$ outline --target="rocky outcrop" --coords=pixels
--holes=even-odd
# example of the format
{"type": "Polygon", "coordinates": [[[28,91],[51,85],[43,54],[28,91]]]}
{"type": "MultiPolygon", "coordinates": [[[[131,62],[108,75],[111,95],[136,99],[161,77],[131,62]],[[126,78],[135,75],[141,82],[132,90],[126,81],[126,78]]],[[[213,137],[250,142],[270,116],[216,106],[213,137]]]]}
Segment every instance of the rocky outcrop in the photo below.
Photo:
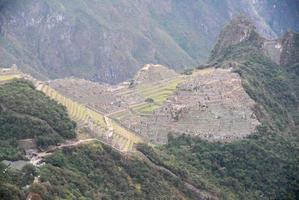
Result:
{"type": "Polygon", "coordinates": [[[224,29],[221,33],[217,42],[211,54],[210,60],[214,60],[212,59],[218,58],[225,55],[225,51],[231,46],[242,43],[247,42],[249,42],[256,46],[260,46],[264,43],[263,42],[264,39],[259,36],[257,32],[256,28],[252,22],[246,17],[242,16],[241,16],[234,18],[224,29]]]}
{"type": "MultiPolygon", "coordinates": [[[[284,66],[290,66],[299,62],[299,48],[298,50],[299,42],[299,34],[291,31],[287,32],[282,38],[274,39],[269,40],[263,37],[258,33],[256,27],[247,17],[241,16],[232,20],[225,28],[221,33],[219,39],[214,48],[211,54],[210,61],[212,63],[217,63],[218,60],[222,62],[224,57],[227,59],[221,67],[227,68],[231,67],[236,68],[237,64],[238,65],[236,61],[231,60],[227,57],[225,57],[230,48],[234,48],[234,46],[243,44],[247,47],[246,51],[243,50],[239,57],[242,57],[242,54],[246,54],[252,47],[261,53],[263,53],[267,56],[274,62],[279,65],[284,66]]],[[[239,62],[243,62],[240,59],[239,62]]]]}
{"type": "Polygon", "coordinates": [[[142,83],[153,83],[165,80],[170,79],[177,76],[178,75],[175,71],[168,68],[162,65],[146,64],[143,68],[138,71],[134,78],[134,82],[135,84],[142,83]]]}

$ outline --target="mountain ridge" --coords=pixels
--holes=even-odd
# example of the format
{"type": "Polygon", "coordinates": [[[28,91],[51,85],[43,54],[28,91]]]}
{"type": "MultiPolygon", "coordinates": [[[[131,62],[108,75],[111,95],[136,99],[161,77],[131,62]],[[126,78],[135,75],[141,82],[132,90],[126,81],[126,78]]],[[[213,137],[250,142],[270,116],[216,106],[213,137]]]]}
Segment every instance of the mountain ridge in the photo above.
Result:
{"type": "Polygon", "coordinates": [[[0,65],[7,66],[14,64],[21,66],[23,70],[39,78],[46,79],[61,78],[69,76],[74,76],[91,80],[112,83],[118,83],[131,78],[146,63],[162,64],[178,70],[195,67],[200,63],[205,62],[212,47],[222,27],[228,20],[241,13],[245,14],[255,21],[259,31],[265,36],[273,38],[285,31],[289,27],[299,31],[297,23],[293,22],[298,14],[293,8],[297,3],[293,0],[285,2],[276,2],[265,0],[260,2],[254,1],[246,1],[226,0],[219,3],[212,1],[193,0],[187,3],[175,0],[160,1],[154,0],[148,0],[142,3],[133,1],[121,1],[111,2],[95,0],[81,1],[77,0],[72,2],[52,0],[48,1],[24,1],[16,0],[10,1],[2,0],[0,4],[1,8],[0,20],[1,54],[0,65]],[[288,10],[291,17],[287,20],[281,15],[288,10]]]}

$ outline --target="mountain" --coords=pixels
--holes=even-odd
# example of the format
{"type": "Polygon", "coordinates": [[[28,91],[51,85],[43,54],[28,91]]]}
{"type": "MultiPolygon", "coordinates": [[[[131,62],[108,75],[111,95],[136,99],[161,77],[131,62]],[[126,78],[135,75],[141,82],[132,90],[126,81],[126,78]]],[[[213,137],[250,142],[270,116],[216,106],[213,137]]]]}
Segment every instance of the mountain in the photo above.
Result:
{"type": "Polygon", "coordinates": [[[297,51],[298,45],[295,41],[299,34],[293,33],[288,33],[282,38],[276,41],[268,41],[257,33],[256,29],[248,19],[239,18],[233,20],[222,32],[210,58],[208,67],[225,68],[230,68],[241,77],[243,87],[249,96],[256,102],[255,113],[261,124],[257,127],[256,132],[244,139],[226,143],[213,143],[188,135],[184,135],[177,137],[170,137],[167,145],[157,148],[143,146],[138,148],[153,161],[179,174],[182,179],[189,180],[197,186],[208,187],[211,192],[221,199],[299,199],[299,178],[297,173],[299,164],[298,153],[299,138],[298,134],[299,122],[298,112],[299,108],[299,92],[298,87],[299,79],[298,72],[299,66],[293,53],[297,51]],[[283,58],[278,62],[270,56],[268,52],[272,52],[279,47],[287,55],[281,54],[281,58],[287,57],[286,62],[283,58]],[[273,45],[274,50],[270,51],[269,44],[265,50],[264,44],[274,43],[282,40],[282,46],[273,45]]]}
{"type": "Polygon", "coordinates": [[[194,0],[188,1],[169,0],[165,1],[149,0],[144,1],[124,0],[113,1],[93,0],[84,1],[30,0],[0,0],[0,65],[8,67],[15,63],[23,70],[39,78],[46,79],[61,78],[71,76],[97,81],[102,81],[110,83],[117,83],[131,78],[144,64],[151,63],[165,65],[177,70],[194,67],[206,61],[222,27],[234,16],[242,13],[248,16],[254,21],[258,31],[264,36],[271,38],[282,35],[289,28],[299,31],[297,20],[299,16],[297,8],[299,3],[295,0],[279,1],[266,0],[256,1],[235,0],[213,1],[194,0]]]}

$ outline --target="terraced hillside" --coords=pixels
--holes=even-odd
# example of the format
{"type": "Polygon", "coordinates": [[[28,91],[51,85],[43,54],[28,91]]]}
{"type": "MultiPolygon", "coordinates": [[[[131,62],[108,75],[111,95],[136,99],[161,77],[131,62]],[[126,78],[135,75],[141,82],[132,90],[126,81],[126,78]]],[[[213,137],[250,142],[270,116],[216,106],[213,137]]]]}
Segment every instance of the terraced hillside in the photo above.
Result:
{"type": "Polygon", "coordinates": [[[48,82],[51,86],[64,95],[74,100],[93,108],[94,109],[100,111],[117,120],[119,120],[132,112],[140,114],[149,114],[160,107],[167,99],[170,95],[176,91],[176,86],[183,81],[185,77],[176,73],[172,70],[160,65],[147,65],[140,71],[144,71],[147,73],[137,73],[141,76],[136,75],[134,80],[114,86],[104,84],[100,84],[80,79],[73,78],[61,79],[48,82]],[[150,70],[147,71],[143,70],[146,68],[150,70]]]}
{"type": "Polygon", "coordinates": [[[135,144],[144,140],[156,143],[166,143],[168,134],[180,135],[185,133],[210,140],[230,141],[243,138],[254,132],[256,127],[259,123],[254,113],[255,102],[249,97],[242,86],[240,77],[230,69],[220,69],[208,68],[200,70],[195,70],[189,75],[181,75],[161,65],[146,65],[135,77],[135,79],[115,86],[103,85],[79,79],[64,79],[52,81],[47,84],[32,79],[38,89],[67,108],[73,120],[77,122],[84,132],[88,132],[90,137],[99,138],[104,142],[122,151],[132,151],[135,144]]]}
{"type": "Polygon", "coordinates": [[[37,90],[41,91],[48,96],[53,99],[60,103],[66,107],[69,113],[71,118],[78,123],[79,127],[84,128],[84,130],[90,133],[90,136],[95,137],[117,149],[124,152],[133,151],[135,144],[143,142],[142,138],[131,131],[121,126],[113,120],[96,110],[87,107],[70,99],[65,97],[49,86],[48,84],[38,81],[27,75],[23,74],[17,70],[5,69],[0,69],[0,80],[7,81],[17,78],[23,78],[31,80],[35,85],[37,90]]]}
{"type": "MultiPolygon", "coordinates": [[[[218,69],[208,68],[203,70],[195,70],[192,75],[184,77],[180,82],[176,84],[175,90],[165,96],[163,92],[164,88],[171,88],[171,84],[159,85],[157,88],[148,86],[148,90],[144,92],[148,97],[152,97],[156,102],[156,95],[160,95],[166,100],[162,103],[149,105],[141,106],[131,109],[131,114],[118,113],[112,117],[116,117],[125,125],[148,138],[155,143],[166,143],[168,133],[180,135],[185,133],[210,140],[230,141],[243,138],[255,131],[255,128],[259,123],[253,111],[255,103],[247,94],[242,86],[240,77],[229,69],[218,69]]],[[[170,83],[178,81],[175,77],[170,83]]]]}
{"type": "Polygon", "coordinates": [[[121,120],[131,115],[150,115],[164,104],[169,96],[171,96],[176,90],[178,84],[184,81],[184,77],[177,75],[173,77],[173,78],[157,82],[147,83],[137,85],[131,89],[125,89],[115,92],[117,96],[121,96],[124,99],[132,99],[132,97],[136,96],[140,98],[139,102],[128,103],[129,105],[127,108],[113,112],[108,115],[117,120],[121,120]]]}
{"type": "Polygon", "coordinates": [[[94,110],[86,107],[63,96],[46,84],[41,83],[37,86],[37,90],[39,90],[43,92],[50,97],[59,102],[67,108],[72,118],[84,126],[86,126],[91,129],[95,136],[101,138],[105,142],[122,151],[132,151],[134,147],[134,144],[139,143],[143,141],[140,137],[122,127],[115,122],[109,118],[94,110]]]}

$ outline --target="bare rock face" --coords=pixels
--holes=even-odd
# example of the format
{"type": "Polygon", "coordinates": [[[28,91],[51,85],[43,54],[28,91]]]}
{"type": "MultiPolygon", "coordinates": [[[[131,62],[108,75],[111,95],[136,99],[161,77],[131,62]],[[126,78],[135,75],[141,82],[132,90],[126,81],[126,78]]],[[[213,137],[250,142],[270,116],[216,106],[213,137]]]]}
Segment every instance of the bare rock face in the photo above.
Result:
{"type": "Polygon", "coordinates": [[[5,106],[4,105],[0,103],[0,113],[3,112],[7,111],[6,110],[5,106]]]}

